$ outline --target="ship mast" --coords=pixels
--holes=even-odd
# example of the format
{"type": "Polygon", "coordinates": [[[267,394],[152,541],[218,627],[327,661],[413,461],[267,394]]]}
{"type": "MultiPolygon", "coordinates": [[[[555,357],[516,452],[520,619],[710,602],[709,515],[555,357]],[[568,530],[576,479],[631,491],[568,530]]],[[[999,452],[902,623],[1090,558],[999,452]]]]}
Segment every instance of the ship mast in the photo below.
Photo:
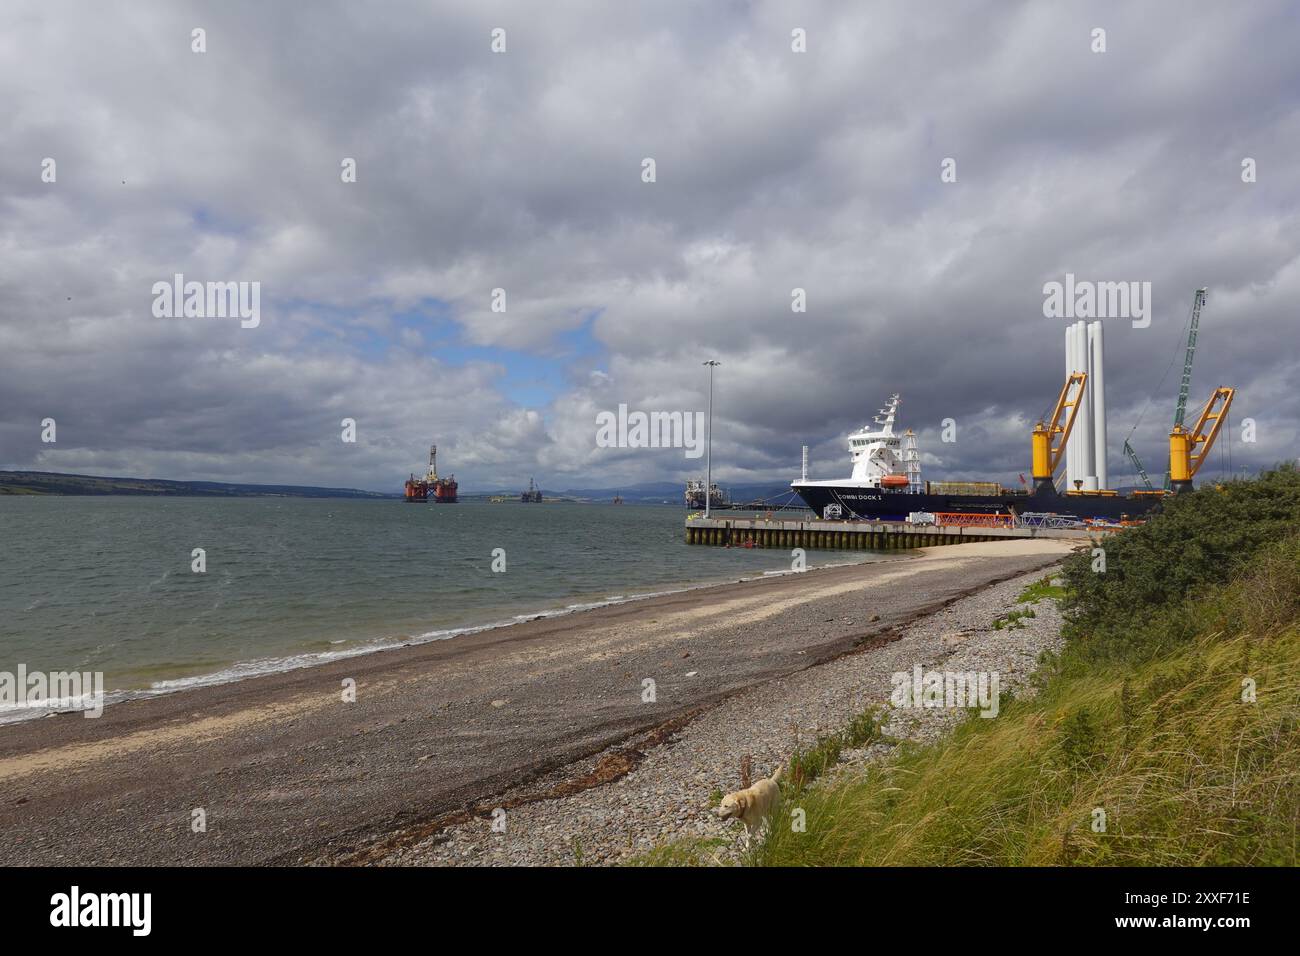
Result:
{"type": "MultiPolygon", "coordinates": [[[[898,406],[901,400],[900,394],[896,393],[890,397],[885,408],[879,409],[878,413],[873,417],[875,424],[881,426],[878,431],[887,437],[892,436],[892,429],[895,419],[898,406]]],[[[865,426],[863,431],[870,431],[865,426]]]]}

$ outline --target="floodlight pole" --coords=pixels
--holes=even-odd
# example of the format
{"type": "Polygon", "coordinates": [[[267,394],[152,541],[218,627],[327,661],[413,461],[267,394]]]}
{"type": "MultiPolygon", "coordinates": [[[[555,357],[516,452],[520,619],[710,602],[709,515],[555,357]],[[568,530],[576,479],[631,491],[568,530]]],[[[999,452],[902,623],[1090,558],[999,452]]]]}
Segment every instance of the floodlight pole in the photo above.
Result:
{"type": "Polygon", "coordinates": [[[713,395],[713,370],[721,363],[715,360],[708,360],[703,363],[709,370],[708,424],[706,442],[706,479],[704,491],[705,499],[705,505],[704,518],[708,518],[710,514],[711,496],[711,439],[713,395]]]}

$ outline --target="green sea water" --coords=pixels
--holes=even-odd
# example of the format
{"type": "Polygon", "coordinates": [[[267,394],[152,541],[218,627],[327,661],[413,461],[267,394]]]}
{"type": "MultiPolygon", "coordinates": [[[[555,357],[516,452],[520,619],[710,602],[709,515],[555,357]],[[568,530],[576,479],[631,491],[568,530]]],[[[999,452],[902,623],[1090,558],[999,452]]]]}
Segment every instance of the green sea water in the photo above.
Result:
{"type": "MultiPolygon", "coordinates": [[[[688,546],[683,541],[684,510],[671,507],[463,502],[455,505],[293,498],[0,497],[0,669],[103,671],[109,700],[231,680],[412,642],[442,639],[475,629],[688,587],[790,571],[789,551],[688,546]],[[206,571],[192,571],[195,548],[203,548],[206,571]],[[494,549],[504,551],[505,571],[492,571],[494,549]]],[[[897,558],[893,553],[810,552],[810,566],[897,558]]]]}

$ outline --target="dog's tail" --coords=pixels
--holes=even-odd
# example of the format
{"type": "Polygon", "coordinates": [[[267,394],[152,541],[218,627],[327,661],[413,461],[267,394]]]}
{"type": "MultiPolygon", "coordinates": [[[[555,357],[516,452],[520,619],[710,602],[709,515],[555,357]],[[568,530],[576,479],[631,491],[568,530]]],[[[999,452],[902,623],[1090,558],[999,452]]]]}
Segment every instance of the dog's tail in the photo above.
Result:
{"type": "Polygon", "coordinates": [[[775,782],[779,780],[784,770],[784,764],[779,764],[770,779],[775,782]]]}

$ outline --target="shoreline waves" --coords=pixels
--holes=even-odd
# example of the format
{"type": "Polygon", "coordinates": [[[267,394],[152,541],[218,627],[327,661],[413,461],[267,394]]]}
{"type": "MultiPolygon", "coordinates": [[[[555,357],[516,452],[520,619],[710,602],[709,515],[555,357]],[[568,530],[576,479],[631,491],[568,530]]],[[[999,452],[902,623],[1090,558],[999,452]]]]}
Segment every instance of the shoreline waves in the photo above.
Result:
{"type": "MultiPolygon", "coordinates": [[[[764,570],[759,573],[722,581],[710,579],[654,591],[609,596],[602,600],[578,602],[514,615],[510,618],[427,631],[416,635],[375,639],[334,650],[225,662],[216,670],[196,675],[155,680],[148,687],[116,688],[105,694],[103,705],[107,707],[125,702],[220,685],[327,664],[336,661],[511,627],[521,623],[565,616],[615,605],[632,603],[731,584],[758,581],[799,573],[791,570],[764,570]]],[[[80,713],[76,701],[59,701],[56,706],[36,704],[26,706],[0,703],[0,726],[58,715],[80,713]]],[[[907,556],[880,552],[852,560],[811,565],[806,570],[813,571],[902,559],[907,556]]],[[[331,640],[331,645],[347,642],[331,640]]]]}

